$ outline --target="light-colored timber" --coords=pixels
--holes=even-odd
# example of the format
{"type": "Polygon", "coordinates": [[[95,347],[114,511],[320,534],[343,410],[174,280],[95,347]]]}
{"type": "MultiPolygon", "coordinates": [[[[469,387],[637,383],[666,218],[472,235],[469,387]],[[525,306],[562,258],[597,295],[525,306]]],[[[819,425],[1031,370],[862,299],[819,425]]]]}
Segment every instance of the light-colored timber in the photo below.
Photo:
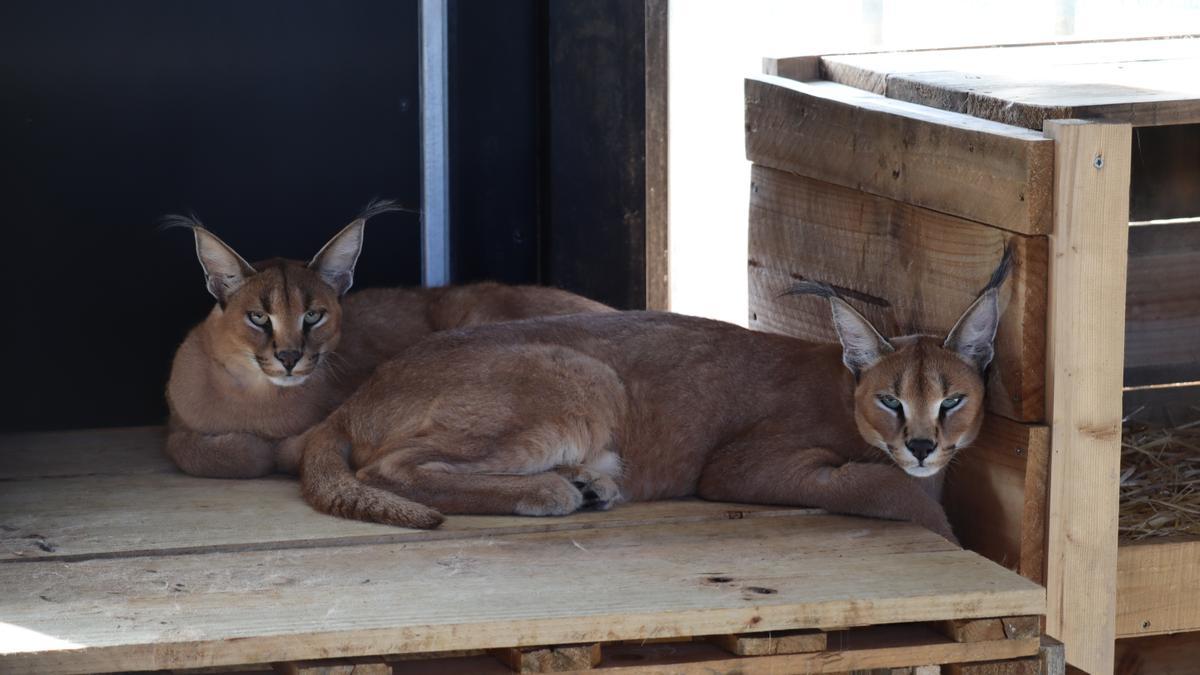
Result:
{"type": "Polygon", "coordinates": [[[1053,144],[1037,132],[888,98],[832,82],[801,82],[764,74],[746,78],[746,151],[752,162],[958,216],[1023,234],[1042,234],[1049,231],[1051,208],[1049,177],[1053,168],[1053,144]]]}
{"type": "Polygon", "coordinates": [[[1126,260],[1127,256],[1131,129],[1128,124],[1091,124],[1074,121],[1047,122],[1047,135],[1055,140],[1055,204],[1054,233],[1051,237],[1048,362],[1051,444],[1047,569],[1048,608],[1046,633],[1065,642],[1067,662],[1093,674],[1112,672],[1116,609],[1115,594],[1104,590],[1116,588],[1118,488],[1126,260]]]}

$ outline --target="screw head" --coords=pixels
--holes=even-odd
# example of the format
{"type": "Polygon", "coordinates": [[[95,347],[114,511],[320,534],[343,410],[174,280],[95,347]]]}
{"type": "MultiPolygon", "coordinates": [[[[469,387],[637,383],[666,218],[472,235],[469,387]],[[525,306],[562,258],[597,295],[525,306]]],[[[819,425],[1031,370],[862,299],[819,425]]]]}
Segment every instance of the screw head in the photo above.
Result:
{"type": "Polygon", "coordinates": [[[1101,169],[1104,164],[1104,160],[1102,154],[1097,154],[1094,159],[1093,164],[1096,169],[1101,169]]]}

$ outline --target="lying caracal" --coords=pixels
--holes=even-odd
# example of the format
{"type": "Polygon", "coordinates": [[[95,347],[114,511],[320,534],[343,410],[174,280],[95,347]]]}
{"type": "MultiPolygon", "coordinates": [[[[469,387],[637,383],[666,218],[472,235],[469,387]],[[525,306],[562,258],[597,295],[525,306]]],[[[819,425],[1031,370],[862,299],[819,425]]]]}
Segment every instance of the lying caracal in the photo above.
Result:
{"type": "Polygon", "coordinates": [[[440,334],[386,364],[335,412],[305,435],[301,475],[304,496],[317,510],[340,516],[410,527],[437,527],[444,513],[565,515],[587,505],[603,509],[620,500],[651,500],[695,495],[712,500],[822,507],[836,512],[913,521],[954,540],[942,507],[917,480],[934,475],[977,436],[984,414],[984,371],[991,360],[999,316],[998,290],[1011,263],[1007,251],[992,280],[944,340],[922,335],[885,339],[856,311],[826,286],[805,282],[791,292],[827,296],[842,346],[813,343],[704,319],[654,312],[581,315],[483,327],[440,334]]]}
{"type": "Polygon", "coordinates": [[[390,202],[376,202],[326,244],[309,263],[278,258],[251,265],[194,219],[175,217],[169,223],[191,227],[209,290],[218,302],[205,320],[190,332],[176,353],[166,391],[170,412],[167,453],[180,468],[193,475],[238,478],[262,476],[276,470],[294,473],[298,468],[300,446],[289,440],[317,423],[355,390],[374,368],[434,331],[537,316],[612,310],[602,304],[553,288],[504,286],[492,283],[436,289],[369,289],[342,297],[351,286],[367,219],[377,214],[400,209],[390,202]]]}

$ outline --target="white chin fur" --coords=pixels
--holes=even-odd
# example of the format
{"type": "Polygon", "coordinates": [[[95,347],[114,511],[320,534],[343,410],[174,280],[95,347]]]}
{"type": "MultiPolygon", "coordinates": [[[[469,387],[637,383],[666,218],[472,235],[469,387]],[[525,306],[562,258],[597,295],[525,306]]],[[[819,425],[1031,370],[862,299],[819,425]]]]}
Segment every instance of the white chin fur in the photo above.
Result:
{"type": "Polygon", "coordinates": [[[268,376],[269,381],[276,386],[285,387],[297,386],[301,384],[307,379],[308,375],[301,376],[288,376],[284,377],[274,376],[268,376]]]}
{"type": "Polygon", "coordinates": [[[919,477],[921,478],[933,476],[939,471],[940,467],[919,466],[915,466],[904,469],[907,473],[915,477],[919,477]]]}

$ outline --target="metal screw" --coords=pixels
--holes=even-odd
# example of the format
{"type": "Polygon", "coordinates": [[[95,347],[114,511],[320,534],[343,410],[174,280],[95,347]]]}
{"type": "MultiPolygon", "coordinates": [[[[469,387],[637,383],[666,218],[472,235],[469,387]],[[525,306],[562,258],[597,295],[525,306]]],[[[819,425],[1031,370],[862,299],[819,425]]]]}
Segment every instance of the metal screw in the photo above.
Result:
{"type": "Polygon", "coordinates": [[[1151,621],[1147,620],[1146,620],[1142,622],[1141,626],[1143,630],[1149,629],[1151,626],[1151,621]]]}
{"type": "Polygon", "coordinates": [[[1104,164],[1104,160],[1102,154],[1097,154],[1094,159],[1093,164],[1096,169],[1101,169],[1104,164]]]}

